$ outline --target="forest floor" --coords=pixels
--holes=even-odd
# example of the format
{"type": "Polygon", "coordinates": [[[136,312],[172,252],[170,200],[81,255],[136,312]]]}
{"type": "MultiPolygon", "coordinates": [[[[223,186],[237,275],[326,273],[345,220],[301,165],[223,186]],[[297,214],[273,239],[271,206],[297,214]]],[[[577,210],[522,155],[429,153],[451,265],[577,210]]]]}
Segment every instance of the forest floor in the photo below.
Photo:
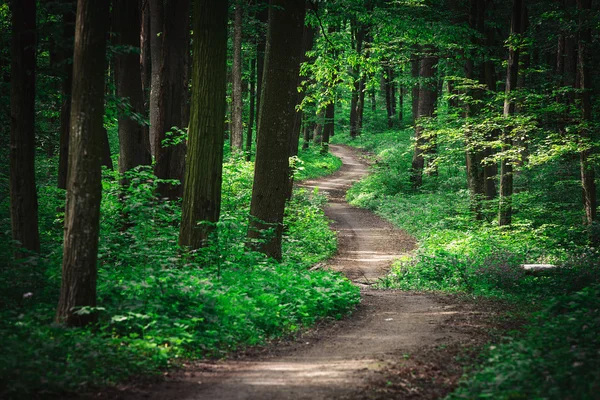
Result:
{"type": "Polygon", "coordinates": [[[344,199],[346,190],[369,171],[367,163],[357,150],[332,144],[331,151],[343,160],[343,167],[331,176],[301,183],[306,188],[318,187],[330,197],[325,213],[333,220],[332,228],[338,231],[339,249],[337,255],[322,267],[340,271],[361,287],[362,301],[354,314],[339,321],[326,321],[297,337],[233,355],[227,360],[190,362],[181,369],[165,373],[161,379],[150,381],[134,380],[117,388],[84,396],[88,399],[319,399],[433,399],[442,397],[454,388],[463,373],[463,368],[471,363],[481,347],[490,339],[490,332],[502,327],[503,304],[448,295],[371,289],[371,285],[386,274],[393,259],[411,253],[416,247],[415,239],[368,211],[350,206],[344,199]]]}

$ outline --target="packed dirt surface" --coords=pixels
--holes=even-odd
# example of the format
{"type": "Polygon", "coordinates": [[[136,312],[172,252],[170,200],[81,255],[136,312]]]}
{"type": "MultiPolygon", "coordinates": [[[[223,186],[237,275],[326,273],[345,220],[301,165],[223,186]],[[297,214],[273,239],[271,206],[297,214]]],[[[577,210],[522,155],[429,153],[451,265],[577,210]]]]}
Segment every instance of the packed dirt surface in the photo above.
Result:
{"type": "Polygon", "coordinates": [[[414,250],[415,240],[368,211],[349,206],[343,199],[346,189],[367,173],[367,165],[354,150],[341,146],[331,146],[331,151],[343,160],[343,167],[332,176],[302,183],[306,188],[317,186],[331,198],[326,211],[339,235],[339,253],[325,267],[341,271],[362,288],[362,301],[356,312],[344,320],[324,323],[296,339],[254,350],[225,361],[203,362],[192,364],[180,371],[169,373],[164,381],[144,385],[134,384],[93,396],[99,398],[148,399],[298,399],[435,398],[448,392],[463,371],[452,362],[465,343],[471,345],[481,342],[480,312],[452,298],[409,292],[372,290],[369,286],[386,273],[393,259],[414,250]],[[449,353],[439,349],[455,349],[449,353]]]}

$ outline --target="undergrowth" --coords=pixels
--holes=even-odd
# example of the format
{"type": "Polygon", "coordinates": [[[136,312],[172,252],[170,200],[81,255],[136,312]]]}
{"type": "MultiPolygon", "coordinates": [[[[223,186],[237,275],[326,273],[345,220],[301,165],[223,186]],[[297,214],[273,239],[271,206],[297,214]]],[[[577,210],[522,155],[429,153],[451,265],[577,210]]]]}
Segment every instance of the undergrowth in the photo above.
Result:
{"type": "MultiPolygon", "coordinates": [[[[66,328],[52,323],[60,286],[63,192],[48,185],[40,187],[40,210],[43,244],[43,256],[12,262],[0,269],[0,353],[0,398],[22,398],[79,392],[121,381],[135,375],[157,373],[183,359],[226,356],[229,352],[292,334],[322,318],[339,318],[350,311],[359,300],[358,290],[340,274],[327,271],[309,271],[310,265],[330,257],[336,250],[336,239],[323,212],[324,197],[297,189],[285,215],[284,259],[280,264],[246,248],[245,239],[252,184],[252,164],[239,159],[232,159],[224,165],[222,216],[210,245],[191,255],[182,253],[177,246],[178,227],[181,215],[180,203],[156,199],[154,193],[159,182],[148,167],[140,167],[128,174],[130,186],[122,192],[117,174],[104,171],[98,279],[98,307],[80,312],[98,312],[99,321],[95,326],[81,329],[66,328]]],[[[336,169],[337,161],[331,156],[321,159],[313,151],[303,163],[307,176],[336,169]]]]}
{"type": "Polygon", "coordinates": [[[600,254],[588,245],[586,233],[581,225],[582,211],[578,189],[578,171],[571,164],[557,160],[520,171],[515,176],[514,214],[512,227],[499,227],[496,222],[498,205],[495,201],[483,202],[480,221],[476,219],[471,207],[464,166],[464,153],[460,144],[445,141],[442,135],[438,140],[437,174],[424,175],[424,186],[416,190],[410,185],[409,175],[413,150],[410,129],[374,133],[365,133],[353,140],[338,134],[333,140],[368,150],[372,155],[372,174],[352,187],[346,195],[351,204],[370,209],[416,237],[420,244],[415,253],[395,262],[389,275],[378,282],[380,288],[468,293],[475,298],[483,296],[509,300],[525,310],[537,310],[524,332],[507,332],[503,343],[490,346],[483,356],[486,361],[482,366],[473,366],[458,390],[448,398],[539,399],[596,399],[600,383],[600,343],[597,338],[600,325],[600,254]],[[520,266],[525,263],[551,263],[559,267],[550,273],[529,275],[520,266]],[[558,180],[554,171],[560,171],[558,180]]]}

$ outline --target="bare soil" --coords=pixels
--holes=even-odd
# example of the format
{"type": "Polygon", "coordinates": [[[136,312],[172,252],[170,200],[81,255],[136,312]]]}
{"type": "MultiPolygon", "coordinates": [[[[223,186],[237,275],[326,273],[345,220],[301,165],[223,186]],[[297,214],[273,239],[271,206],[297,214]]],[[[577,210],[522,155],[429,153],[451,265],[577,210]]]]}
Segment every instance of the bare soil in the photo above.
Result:
{"type": "Polygon", "coordinates": [[[340,321],[327,321],[296,338],[236,355],[226,361],[209,361],[192,363],[177,371],[168,373],[158,382],[134,382],[101,393],[91,394],[86,398],[137,399],[312,399],[434,399],[445,395],[455,386],[462,373],[464,364],[472,360],[480,346],[487,341],[491,321],[503,311],[495,305],[479,304],[455,297],[412,292],[372,290],[370,285],[386,274],[393,259],[412,252],[416,245],[415,239],[368,211],[349,206],[344,199],[345,191],[368,172],[366,163],[355,150],[342,146],[330,146],[331,151],[342,159],[343,167],[332,176],[302,183],[306,188],[317,186],[331,198],[326,212],[339,236],[339,252],[325,267],[340,271],[361,287],[362,302],[350,317],[340,321]]]}

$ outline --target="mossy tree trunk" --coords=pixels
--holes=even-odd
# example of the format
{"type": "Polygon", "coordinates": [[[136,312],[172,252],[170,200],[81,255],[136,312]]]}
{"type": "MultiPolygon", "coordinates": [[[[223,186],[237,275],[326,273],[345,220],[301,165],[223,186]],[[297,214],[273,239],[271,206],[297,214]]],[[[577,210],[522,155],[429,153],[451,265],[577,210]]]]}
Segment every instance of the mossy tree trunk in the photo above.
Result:
{"type": "Polygon", "coordinates": [[[268,44],[265,59],[265,78],[263,84],[259,122],[256,160],[250,213],[251,217],[248,233],[251,243],[256,249],[277,260],[281,260],[282,254],[281,244],[283,229],[283,218],[290,175],[289,158],[290,144],[296,125],[296,114],[297,90],[300,62],[302,55],[302,44],[305,10],[305,2],[301,0],[273,0],[270,8],[267,40],[268,44]],[[253,241],[262,237],[263,241],[253,241]],[[264,235],[271,230],[271,234],[264,235]]]}
{"type": "Polygon", "coordinates": [[[188,151],[185,175],[182,216],[179,240],[180,245],[194,250],[204,246],[220,215],[225,112],[226,92],[227,21],[228,13],[227,0],[194,0],[193,30],[194,34],[193,43],[192,90],[190,126],[188,132],[188,151]]]}
{"type": "Polygon", "coordinates": [[[77,313],[83,307],[96,307],[97,256],[101,191],[101,166],[103,151],[104,82],[106,59],[106,37],[108,28],[109,10],[108,2],[101,0],[79,0],[77,10],[74,56],[73,63],[73,78],[67,191],[61,289],[56,316],[57,322],[72,326],[80,326],[95,321],[96,313],[77,313]]]}

